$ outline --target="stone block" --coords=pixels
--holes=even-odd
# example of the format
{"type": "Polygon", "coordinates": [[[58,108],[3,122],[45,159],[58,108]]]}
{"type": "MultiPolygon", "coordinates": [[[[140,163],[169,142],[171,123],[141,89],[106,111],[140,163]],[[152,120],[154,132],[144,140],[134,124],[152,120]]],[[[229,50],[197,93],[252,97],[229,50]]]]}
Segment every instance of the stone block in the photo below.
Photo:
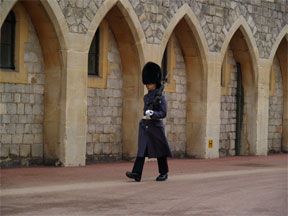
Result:
{"type": "Polygon", "coordinates": [[[100,142],[103,143],[109,143],[110,141],[110,135],[108,134],[100,134],[100,142]]]}
{"type": "MultiPolygon", "coordinates": [[[[7,133],[6,129],[6,125],[1,123],[0,126],[0,134],[6,134],[7,133]]],[[[1,141],[1,136],[0,139],[1,141]]]]}
{"type": "Polygon", "coordinates": [[[25,115],[19,115],[19,123],[23,123],[23,124],[27,123],[27,116],[25,115]]]}
{"type": "Polygon", "coordinates": [[[39,144],[36,144],[32,145],[32,157],[43,157],[43,145],[39,144]]]}
{"type": "Polygon", "coordinates": [[[1,143],[4,144],[11,144],[12,142],[12,135],[10,134],[2,134],[1,137],[1,143]]]}
{"type": "Polygon", "coordinates": [[[7,124],[6,126],[6,130],[8,134],[15,134],[16,130],[16,125],[14,124],[7,124]]]}
{"type": "Polygon", "coordinates": [[[12,98],[12,94],[10,93],[2,93],[2,102],[7,102],[5,103],[9,102],[7,103],[11,102],[9,103],[13,102],[12,98]]]}
{"type": "Polygon", "coordinates": [[[6,84],[3,86],[4,88],[1,92],[11,93],[15,92],[16,88],[15,90],[15,84],[6,84]]]}
{"type": "Polygon", "coordinates": [[[93,143],[99,143],[99,137],[100,135],[96,133],[93,133],[92,135],[92,139],[93,143]]]}
{"type": "Polygon", "coordinates": [[[9,156],[9,145],[0,144],[0,156],[1,158],[5,158],[9,156]]]}
{"type": "Polygon", "coordinates": [[[11,155],[15,156],[19,156],[19,145],[17,144],[13,144],[9,146],[9,150],[11,155]]]}
{"type": "Polygon", "coordinates": [[[35,121],[35,116],[33,115],[27,115],[27,123],[34,123],[35,121]]]}
{"type": "Polygon", "coordinates": [[[16,87],[15,92],[20,93],[25,93],[25,85],[23,84],[17,84],[16,86],[15,84],[15,89],[16,87]]]}
{"type": "Polygon", "coordinates": [[[112,145],[112,154],[121,154],[121,145],[117,143],[117,144],[112,145]]]}
{"type": "Polygon", "coordinates": [[[88,127],[88,132],[90,133],[94,133],[96,130],[96,128],[94,124],[89,124],[88,127]]]}
{"type": "Polygon", "coordinates": [[[22,94],[21,97],[21,102],[24,103],[30,103],[30,94],[22,94]]]}
{"type": "Polygon", "coordinates": [[[90,1],[89,7],[93,12],[95,15],[97,11],[97,7],[94,2],[94,1],[90,1]]]}
{"type": "Polygon", "coordinates": [[[43,144],[43,134],[35,134],[34,137],[34,142],[32,143],[37,144],[43,144]]]}
{"type": "Polygon", "coordinates": [[[43,94],[44,92],[44,86],[42,85],[34,85],[33,88],[35,94],[43,94]]]}
{"type": "Polygon", "coordinates": [[[1,115],[6,114],[7,114],[7,105],[3,103],[0,103],[0,113],[1,115]]]}
{"type": "Polygon", "coordinates": [[[103,153],[106,154],[111,154],[112,150],[111,144],[110,143],[107,143],[103,144],[103,153]]]}
{"type": "Polygon", "coordinates": [[[32,105],[30,104],[25,104],[25,114],[28,115],[30,114],[31,116],[32,112],[32,105]]]}
{"type": "Polygon", "coordinates": [[[23,115],[25,113],[24,110],[24,104],[17,104],[17,114],[19,115],[23,115]]]}
{"type": "Polygon", "coordinates": [[[20,145],[20,156],[22,157],[26,157],[30,156],[31,152],[31,146],[29,145],[20,145]]]}
{"type": "Polygon", "coordinates": [[[14,102],[16,103],[20,103],[21,101],[21,94],[17,93],[15,94],[14,95],[14,102]]]}
{"type": "Polygon", "coordinates": [[[32,134],[24,134],[23,141],[24,144],[33,144],[34,140],[34,135],[32,134]]]}
{"type": "Polygon", "coordinates": [[[34,104],[33,107],[33,112],[31,112],[35,115],[43,115],[43,106],[42,105],[34,104]]]}
{"type": "Polygon", "coordinates": [[[27,62],[38,62],[39,60],[39,59],[36,53],[32,52],[24,52],[24,61],[27,62]]]}
{"type": "Polygon", "coordinates": [[[97,154],[101,154],[103,150],[103,144],[102,143],[98,143],[94,145],[94,153],[97,154]]]}
{"type": "Polygon", "coordinates": [[[33,124],[32,127],[32,133],[35,134],[42,133],[43,131],[43,126],[40,124],[33,124]]]}
{"type": "Polygon", "coordinates": [[[89,143],[93,142],[92,135],[93,134],[88,134],[90,133],[86,134],[86,142],[89,143]]]}
{"type": "Polygon", "coordinates": [[[115,133],[116,131],[114,126],[109,124],[110,125],[104,125],[104,133],[107,133],[105,134],[110,133],[115,133]]]}
{"type": "Polygon", "coordinates": [[[94,144],[92,143],[87,143],[86,148],[86,154],[89,155],[93,155],[94,153],[94,144]]]}
{"type": "Polygon", "coordinates": [[[103,111],[103,116],[112,116],[113,114],[113,108],[111,107],[106,107],[103,111]]]}

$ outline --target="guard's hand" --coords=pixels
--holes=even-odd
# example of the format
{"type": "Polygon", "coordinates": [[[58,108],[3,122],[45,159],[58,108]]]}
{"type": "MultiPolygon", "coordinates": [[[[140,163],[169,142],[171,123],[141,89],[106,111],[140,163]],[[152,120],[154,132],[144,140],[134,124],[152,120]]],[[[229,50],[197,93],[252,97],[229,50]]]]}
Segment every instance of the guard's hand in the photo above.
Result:
{"type": "Polygon", "coordinates": [[[154,112],[153,110],[147,110],[145,113],[146,116],[152,116],[154,112]]]}

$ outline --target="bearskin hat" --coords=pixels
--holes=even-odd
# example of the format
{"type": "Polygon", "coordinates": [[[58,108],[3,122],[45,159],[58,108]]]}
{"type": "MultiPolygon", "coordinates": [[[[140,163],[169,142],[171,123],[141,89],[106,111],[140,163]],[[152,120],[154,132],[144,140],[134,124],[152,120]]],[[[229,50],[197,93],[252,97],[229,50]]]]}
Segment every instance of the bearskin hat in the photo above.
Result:
{"type": "Polygon", "coordinates": [[[147,84],[156,83],[158,87],[160,85],[161,87],[161,69],[159,65],[153,62],[147,62],[143,68],[142,73],[142,80],[143,84],[147,84]]]}

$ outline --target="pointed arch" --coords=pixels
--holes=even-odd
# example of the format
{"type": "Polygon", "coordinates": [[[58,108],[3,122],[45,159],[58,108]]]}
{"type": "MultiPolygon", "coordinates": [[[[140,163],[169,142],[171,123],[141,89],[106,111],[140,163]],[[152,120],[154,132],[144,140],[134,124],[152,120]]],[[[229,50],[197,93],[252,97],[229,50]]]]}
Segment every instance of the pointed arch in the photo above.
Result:
{"type": "Polygon", "coordinates": [[[286,24],[279,34],[272,48],[269,58],[270,62],[272,63],[273,60],[279,46],[283,38],[286,37],[286,40],[288,40],[288,24],[286,24]]]}
{"type": "Polygon", "coordinates": [[[119,1],[111,0],[105,0],[97,12],[91,23],[89,28],[85,36],[85,46],[86,44],[85,50],[89,50],[91,42],[98,27],[104,18],[108,13],[114,6],[117,6],[122,13],[126,20],[132,33],[138,52],[140,59],[141,66],[142,65],[144,65],[144,54],[143,47],[145,47],[146,41],[145,35],[142,28],[141,24],[132,6],[129,2],[130,1],[122,0],[117,0],[119,1]]]}
{"type": "MultiPolygon", "coordinates": [[[[248,24],[242,15],[240,16],[231,27],[222,45],[221,52],[221,65],[224,61],[224,58],[230,43],[235,60],[240,63],[240,68],[237,69],[237,74],[242,73],[240,86],[243,86],[243,97],[242,102],[243,110],[243,114],[238,113],[241,115],[241,126],[237,132],[240,138],[241,136],[240,145],[241,147],[238,153],[241,155],[245,155],[250,154],[255,155],[260,153],[258,151],[260,143],[257,142],[257,131],[260,128],[257,124],[258,119],[261,114],[261,110],[255,109],[259,104],[259,87],[261,84],[261,79],[259,79],[259,60],[259,55],[257,45],[255,39],[251,30],[248,24]]],[[[261,77],[262,79],[263,73],[262,72],[261,77]]]]}
{"type": "Polygon", "coordinates": [[[225,55],[225,54],[232,39],[236,31],[239,29],[242,33],[244,37],[249,50],[250,55],[252,60],[253,70],[254,71],[253,75],[255,82],[257,79],[258,71],[257,67],[259,59],[259,55],[256,42],[252,32],[248,24],[242,15],[234,22],[229,31],[225,36],[226,36],[221,49],[221,58],[220,62],[223,62],[225,55]]]}
{"type": "Polygon", "coordinates": [[[7,16],[11,10],[17,2],[17,0],[11,0],[9,1],[3,1],[0,8],[0,27],[2,27],[2,25],[4,22],[7,16]]]}
{"type": "Polygon", "coordinates": [[[67,23],[63,13],[57,1],[49,0],[50,1],[45,0],[41,0],[41,2],[47,13],[52,23],[53,23],[54,29],[58,37],[60,48],[61,46],[61,50],[66,50],[67,48],[68,43],[67,40],[69,32],[68,24],[67,23]]]}
{"type": "Polygon", "coordinates": [[[141,108],[143,104],[144,89],[141,80],[141,68],[144,64],[144,54],[143,50],[146,44],[146,39],[138,18],[130,2],[125,0],[106,0],[99,9],[96,15],[92,21],[88,30],[85,36],[85,46],[84,51],[88,51],[93,38],[96,31],[101,22],[105,19],[109,26],[116,40],[120,56],[122,69],[121,67],[123,85],[122,90],[122,138],[122,154],[123,158],[131,158],[136,156],[137,150],[137,144],[138,134],[134,132],[131,136],[131,131],[138,127],[138,123],[135,119],[135,115],[140,120],[142,113],[141,108]]]}
{"type": "MultiPolygon", "coordinates": [[[[58,1],[49,1],[41,0],[41,2],[53,24],[55,30],[57,34],[59,42],[60,45],[62,50],[66,49],[67,40],[67,36],[65,36],[69,33],[68,29],[68,26],[64,16],[57,2],[58,1]]],[[[19,0],[12,0],[8,1],[4,1],[1,6],[0,9],[0,15],[1,13],[0,20],[0,27],[1,27],[5,19],[10,11],[19,0]]]]}
{"type": "Polygon", "coordinates": [[[281,150],[284,152],[288,152],[288,44],[288,25],[286,25],[279,34],[273,47],[269,58],[270,68],[272,68],[274,63],[273,63],[275,58],[278,58],[281,72],[282,79],[283,97],[283,103],[282,124],[282,141],[281,150]]]}
{"type": "MultiPolygon", "coordinates": [[[[186,99],[185,103],[186,115],[186,122],[185,126],[186,134],[186,139],[185,154],[190,157],[205,158],[205,145],[202,144],[205,143],[206,119],[206,111],[207,97],[206,90],[208,81],[207,77],[208,63],[208,47],[205,35],[197,18],[192,10],[186,2],[174,15],[164,33],[158,54],[158,60],[162,59],[163,54],[167,44],[172,34],[174,34],[178,41],[184,58],[186,82],[186,99]]],[[[170,71],[172,75],[173,78],[173,71],[170,71]]]]}
{"type": "Polygon", "coordinates": [[[199,21],[194,13],[187,3],[185,3],[177,12],[171,20],[164,33],[160,47],[159,59],[162,59],[162,56],[164,52],[165,48],[172,33],[179,22],[180,21],[184,18],[194,35],[197,42],[201,57],[204,71],[204,73],[207,69],[207,62],[208,50],[208,46],[205,35],[199,21]]]}

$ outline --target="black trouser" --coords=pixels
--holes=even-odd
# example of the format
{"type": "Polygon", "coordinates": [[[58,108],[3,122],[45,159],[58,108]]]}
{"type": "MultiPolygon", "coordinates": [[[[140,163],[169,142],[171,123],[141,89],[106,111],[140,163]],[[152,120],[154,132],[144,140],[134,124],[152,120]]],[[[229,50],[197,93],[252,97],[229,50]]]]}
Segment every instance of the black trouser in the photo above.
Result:
{"type": "MultiPolygon", "coordinates": [[[[167,157],[165,156],[163,157],[158,157],[157,159],[158,165],[158,169],[160,174],[164,174],[168,173],[169,169],[168,170],[167,157]]],[[[142,175],[143,168],[145,160],[145,157],[137,157],[135,161],[134,166],[132,172],[135,172],[141,175],[142,175]]]]}

